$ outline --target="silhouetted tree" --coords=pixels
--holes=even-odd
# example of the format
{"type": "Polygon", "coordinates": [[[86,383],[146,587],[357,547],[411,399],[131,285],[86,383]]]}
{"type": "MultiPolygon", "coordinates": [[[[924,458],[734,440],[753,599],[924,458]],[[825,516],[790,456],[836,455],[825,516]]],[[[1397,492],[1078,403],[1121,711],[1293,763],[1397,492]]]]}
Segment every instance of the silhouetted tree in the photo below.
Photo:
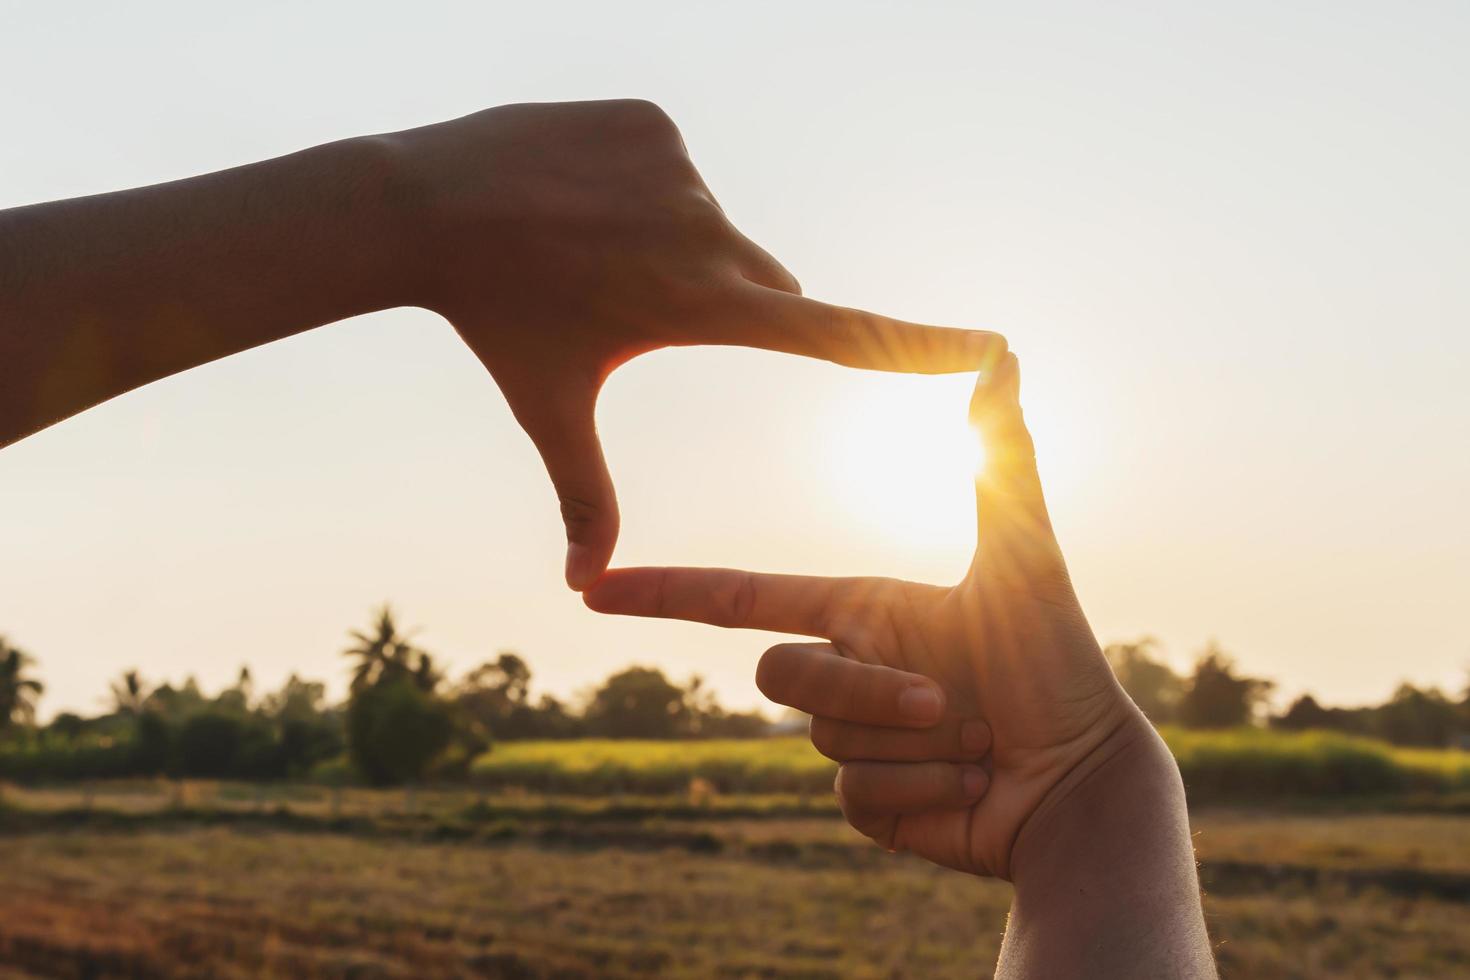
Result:
{"type": "Polygon", "coordinates": [[[36,701],[44,690],[44,684],[26,674],[35,662],[33,658],[0,636],[0,732],[16,725],[30,725],[34,722],[36,701]]]}
{"type": "Polygon", "coordinates": [[[585,718],[589,733],[612,738],[670,738],[686,734],[689,727],[690,713],[685,691],[670,682],[659,669],[634,666],[612,675],[594,693],[586,709],[585,718]]]}
{"type": "Polygon", "coordinates": [[[305,774],[316,764],[340,754],[345,746],[340,712],[327,706],[323,683],[303,680],[293,673],[279,691],[269,693],[262,697],[258,712],[275,723],[278,748],[278,764],[282,775],[292,776],[305,774]]]}
{"type": "Polygon", "coordinates": [[[1292,703],[1284,714],[1273,720],[1273,726],[1288,730],[1332,729],[1336,727],[1332,713],[1320,705],[1311,694],[1303,694],[1292,703]]]}
{"type": "Polygon", "coordinates": [[[356,643],[343,652],[345,656],[356,658],[357,662],[353,670],[351,689],[355,692],[376,684],[381,680],[402,675],[410,676],[421,690],[432,690],[440,679],[428,654],[412,645],[407,636],[399,631],[390,606],[386,603],[380,607],[375,621],[369,632],[351,631],[350,635],[356,643]]]}
{"type": "Polygon", "coordinates": [[[1121,686],[1148,719],[1156,725],[1166,724],[1176,720],[1179,704],[1183,696],[1185,683],[1168,665],[1151,655],[1158,642],[1154,637],[1143,637],[1133,642],[1110,645],[1103,651],[1121,686]]]}
{"type": "Polygon", "coordinates": [[[160,710],[145,710],[136,716],[135,733],[132,748],[131,766],[138,773],[144,775],[161,775],[169,771],[172,766],[174,743],[174,728],[160,710]]]}
{"type": "Polygon", "coordinates": [[[1179,705],[1178,719],[1182,725],[1198,728],[1231,727],[1250,723],[1274,685],[1272,681],[1238,675],[1232,660],[1212,642],[1197,663],[1179,705]]]}
{"type": "Polygon", "coordinates": [[[1392,698],[1376,710],[1377,731],[1382,738],[1400,745],[1444,747],[1452,744],[1461,727],[1458,707],[1437,688],[1420,689],[1411,684],[1403,683],[1396,690],[1392,698]]]}
{"type": "Polygon", "coordinates": [[[223,710],[241,713],[249,712],[254,693],[254,682],[248,666],[242,665],[234,685],[221,691],[215,698],[215,705],[223,710]]]}
{"type": "Polygon", "coordinates": [[[349,754],[362,775],[376,785],[415,783],[421,780],[439,756],[449,747],[453,734],[453,724],[445,705],[404,675],[390,676],[354,693],[348,708],[347,727],[349,754]]]}
{"type": "Polygon", "coordinates": [[[531,727],[528,716],[535,712],[527,704],[531,674],[529,667],[519,655],[506,651],[468,672],[453,689],[451,697],[459,717],[460,740],[466,743],[468,751],[484,752],[496,738],[526,737],[524,732],[531,727]]]}
{"type": "Polygon", "coordinates": [[[148,686],[136,669],[131,669],[124,672],[120,678],[110,684],[111,699],[114,710],[120,714],[135,715],[141,710],[149,692],[148,686]]]}
{"type": "Polygon", "coordinates": [[[207,707],[210,702],[203,693],[196,678],[190,675],[181,687],[175,687],[168,683],[160,684],[151,691],[143,703],[144,713],[157,712],[169,719],[180,720],[207,707]]]}
{"type": "Polygon", "coordinates": [[[78,738],[87,730],[88,720],[73,712],[60,712],[47,727],[47,732],[63,740],[72,740],[78,738]]]}

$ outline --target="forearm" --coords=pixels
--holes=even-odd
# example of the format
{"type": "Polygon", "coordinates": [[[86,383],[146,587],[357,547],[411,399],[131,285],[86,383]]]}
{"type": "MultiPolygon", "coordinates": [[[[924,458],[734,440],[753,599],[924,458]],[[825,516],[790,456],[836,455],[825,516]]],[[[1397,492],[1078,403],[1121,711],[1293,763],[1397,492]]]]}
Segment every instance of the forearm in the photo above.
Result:
{"type": "Polygon", "coordinates": [[[1037,814],[1023,830],[1014,858],[1015,898],[996,976],[1007,978],[1062,976],[1212,978],[1215,972],[1204,923],[1182,783],[1166,747],[1151,729],[1137,729],[1112,749],[1112,755],[1073,786],[1062,786],[1065,796],[1037,814]]]}
{"type": "Polygon", "coordinates": [[[0,211],[0,445],[5,445],[106,399],[179,371],[319,325],[406,301],[394,251],[403,247],[388,216],[393,176],[391,143],[370,138],[328,144],[277,159],[156,186],[0,211]]]}

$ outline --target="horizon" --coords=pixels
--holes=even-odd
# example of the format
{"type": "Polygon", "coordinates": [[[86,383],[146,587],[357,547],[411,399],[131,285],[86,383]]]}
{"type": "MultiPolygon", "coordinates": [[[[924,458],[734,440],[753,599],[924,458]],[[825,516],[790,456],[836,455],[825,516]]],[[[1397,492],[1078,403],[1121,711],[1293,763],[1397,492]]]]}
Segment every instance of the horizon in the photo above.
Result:
{"type": "MultiPolygon", "coordinates": [[[[439,684],[446,689],[453,688],[457,680],[503,653],[519,656],[531,670],[531,681],[527,688],[527,704],[539,704],[543,695],[552,697],[573,711],[581,711],[606,680],[625,671],[645,668],[659,670],[671,683],[684,688],[700,677],[695,672],[678,676],[659,664],[633,661],[611,668],[607,674],[586,681],[564,694],[538,688],[534,660],[521,651],[501,648],[479,661],[444,671],[439,684]]],[[[253,695],[247,705],[258,707],[262,699],[282,686],[260,684],[250,663],[240,663],[232,675],[213,687],[201,683],[193,673],[180,677],[155,677],[135,667],[144,695],[165,688],[183,690],[195,685],[206,700],[237,687],[247,674],[253,695]]],[[[1212,639],[1191,655],[1182,668],[1148,635],[1125,640],[1101,641],[1104,652],[1116,646],[1143,646],[1148,657],[1162,663],[1186,682],[1195,664],[1212,653],[1224,653],[1239,673],[1240,664],[1232,651],[1216,646],[1212,639]]],[[[1262,698],[1268,715],[1262,721],[1281,714],[1296,698],[1309,696],[1327,708],[1368,709],[1391,700],[1400,684],[1377,700],[1339,704],[1317,696],[1317,692],[1306,688],[1290,698],[1281,698],[1274,686],[1262,698]]],[[[49,712],[38,708],[36,722],[43,727],[54,721],[59,714],[73,713],[85,718],[103,718],[118,712],[107,710],[109,684],[122,679],[120,675],[101,678],[102,692],[95,700],[97,706],[92,712],[69,708],[49,712]]],[[[324,684],[328,706],[345,705],[351,694],[346,683],[339,685],[332,679],[294,671],[282,680],[324,684]]],[[[751,706],[734,706],[723,703],[715,691],[720,708],[735,711],[757,711],[773,724],[797,709],[763,700],[751,706]]],[[[1399,682],[1427,692],[1439,691],[1451,699],[1470,699],[1470,668],[1459,689],[1419,683],[1408,677],[1399,682]]],[[[21,646],[21,651],[33,657],[32,667],[25,675],[46,683],[41,659],[21,646]]],[[[433,656],[436,663],[445,662],[437,651],[417,648],[433,656]]],[[[354,665],[349,664],[340,670],[345,676],[354,673],[354,665]]],[[[404,628],[410,638],[419,631],[411,626],[404,628]]],[[[347,656],[352,652],[344,646],[338,656],[347,656]]],[[[1272,677],[1259,677],[1271,684],[1276,684],[1272,677]]]]}
{"type": "MultiPolygon", "coordinates": [[[[1427,5],[1411,19],[1371,4],[1341,4],[1329,20],[1260,3],[1170,13],[1065,3],[1053,17],[1018,9],[770,7],[779,35],[754,16],[651,3],[646,33],[612,32],[628,10],[496,11],[444,3],[438,17],[335,3],[292,12],[292,30],[267,3],[206,25],[182,4],[71,15],[49,7],[14,9],[0,44],[0,102],[12,136],[0,148],[0,207],[159,182],[279,155],[330,139],[415,126],[509,101],[638,96],[664,105],[733,223],[789,266],[811,296],[907,319],[1000,330],[1018,353],[1049,504],[1083,605],[1102,644],[1156,635],[1176,671],[1215,638],[1245,673],[1276,680],[1278,709],[1304,690],[1331,705],[1380,702],[1402,681],[1460,692],[1470,658],[1462,607],[1470,580],[1470,397],[1462,377],[1470,356],[1470,238],[1470,130],[1460,48],[1470,11],[1427,5]]],[[[533,690],[566,697],[626,664],[654,665],[679,682],[699,673],[729,709],[770,708],[753,687],[754,662],[778,637],[592,614],[562,583],[563,535],[548,478],[492,383],[442,318],[404,308],[357,318],[175,376],[58,424],[0,453],[0,631],[39,660],[42,717],[88,711],[123,669],[218,690],[246,662],[263,690],[296,672],[346,692],[339,650],[385,598],[456,675],[507,648],[533,665],[533,690]]],[[[597,414],[624,515],[615,565],[683,563],[953,582],[969,565],[975,514],[956,440],[972,377],[892,377],[746,349],[659,351],[616,372],[597,414]]]]}

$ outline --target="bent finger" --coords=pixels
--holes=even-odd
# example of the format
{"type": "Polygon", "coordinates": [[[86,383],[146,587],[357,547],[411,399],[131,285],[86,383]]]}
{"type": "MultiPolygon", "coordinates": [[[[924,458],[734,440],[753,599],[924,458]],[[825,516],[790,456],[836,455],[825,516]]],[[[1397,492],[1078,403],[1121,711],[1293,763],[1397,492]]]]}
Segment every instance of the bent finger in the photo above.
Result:
{"type": "Polygon", "coordinates": [[[616,495],[595,424],[596,391],[586,391],[560,400],[539,398],[528,404],[519,398],[511,403],[518,419],[538,449],[558,497],[567,540],[565,575],[568,586],[577,591],[592,583],[608,566],[617,540],[620,521],[616,495]]]}
{"type": "Polygon", "coordinates": [[[889,725],[904,728],[922,728],[936,724],[943,716],[946,699],[941,688],[927,677],[884,666],[846,659],[829,643],[786,643],[772,647],[762,656],[756,671],[756,685],[770,700],[819,716],[872,725],[889,725]]]}
{"type": "Polygon", "coordinates": [[[841,764],[834,787],[845,814],[850,810],[862,813],[900,815],[947,809],[959,809],[973,805],[983,797],[989,786],[989,774],[978,765],[941,762],[898,763],[894,762],[857,761],[841,764]]]}
{"type": "Polygon", "coordinates": [[[888,727],[861,724],[814,714],[810,726],[810,738],[815,748],[824,756],[840,763],[860,760],[900,762],[942,761],[961,762],[978,760],[988,752],[992,741],[991,730],[985,722],[977,719],[944,718],[938,724],[926,729],[888,727]]]}

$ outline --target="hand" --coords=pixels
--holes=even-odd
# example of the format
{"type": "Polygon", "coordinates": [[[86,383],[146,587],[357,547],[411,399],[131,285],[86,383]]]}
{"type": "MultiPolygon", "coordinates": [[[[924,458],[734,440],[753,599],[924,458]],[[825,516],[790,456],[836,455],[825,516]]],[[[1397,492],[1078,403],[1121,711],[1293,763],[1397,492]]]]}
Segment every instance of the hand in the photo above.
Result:
{"type": "Polygon", "coordinates": [[[750,346],[810,356],[856,367],[927,372],[974,370],[1004,353],[1004,341],[992,333],[919,326],[803,298],[795,277],[730,223],[694,168],[675,125],[657,106],[639,100],[503,106],[442,124],[382,137],[402,164],[399,198],[407,216],[402,259],[410,269],[412,302],[445,314],[494,377],[522,426],[536,443],[560,499],[569,544],[566,575],[573,589],[589,585],[607,566],[618,534],[618,507],[594,426],[594,408],[600,388],[613,369],[639,354],[670,346],[705,344],[750,346]]]}
{"type": "Polygon", "coordinates": [[[962,583],[950,589],[883,579],[826,579],[709,569],[632,569],[612,571],[584,594],[589,607],[604,612],[665,617],[823,637],[830,643],[779,645],[767,651],[758,668],[757,683],[769,698],[813,713],[812,740],[823,753],[842,763],[836,788],[845,814],[854,827],[890,849],[909,850],[947,867],[1008,878],[1015,873],[1023,830],[1116,756],[1139,756],[1149,767],[1158,763],[1157,737],[1114,680],[1078,604],[1044,504],[1031,441],[1020,411],[1018,365],[1009,353],[990,379],[977,387],[971,411],[986,448],[985,472],[976,481],[979,539],[971,569],[962,583]],[[989,747],[988,769],[975,765],[989,747]]]}

